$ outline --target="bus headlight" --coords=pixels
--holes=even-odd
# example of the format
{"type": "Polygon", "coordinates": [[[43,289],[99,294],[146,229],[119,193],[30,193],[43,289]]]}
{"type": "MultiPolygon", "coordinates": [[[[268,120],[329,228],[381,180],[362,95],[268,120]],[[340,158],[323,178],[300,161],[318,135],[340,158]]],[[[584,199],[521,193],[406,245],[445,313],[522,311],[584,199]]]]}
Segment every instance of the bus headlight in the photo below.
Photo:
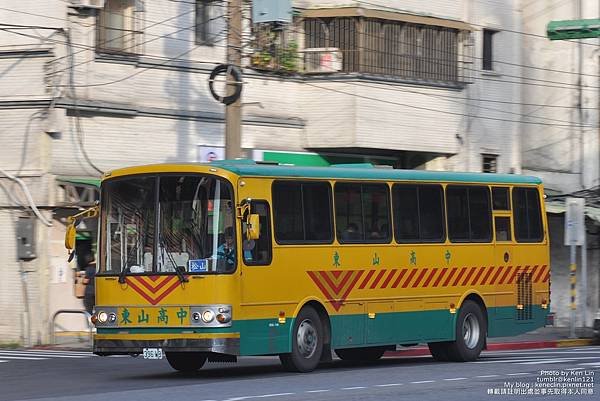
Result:
{"type": "Polygon", "coordinates": [[[205,310],[202,314],[202,321],[206,323],[209,323],[213,321],[215,317],[215,313],[211,310],[205,310]]]}
{"type": "Polygon", "coordinates": [[[216,318],[219,323],[227,323],[231,321],[231,315],[226,313],[221,313],[217,314],[216,318]]]}
{"type": "Polygon", "coordinates": [[[108,320],[108,315],[106,312],[102,311],[99,311],[97,315],[97,321],[101,324],[106,323],[108,320]]]}

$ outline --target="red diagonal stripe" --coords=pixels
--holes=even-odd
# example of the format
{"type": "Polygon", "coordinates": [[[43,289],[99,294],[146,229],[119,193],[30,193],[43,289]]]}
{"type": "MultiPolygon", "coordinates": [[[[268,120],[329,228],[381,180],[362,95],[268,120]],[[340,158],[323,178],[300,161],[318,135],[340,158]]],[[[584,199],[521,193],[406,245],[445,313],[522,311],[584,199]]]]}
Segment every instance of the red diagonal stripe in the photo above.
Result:
{"type": "Polygon", "coordinates": [[[531,271],[531,280],[532,284],[534,282],[535,274],[536,270],[538,269],[538,265],[534,265],[533,269],[531,271]]]}
{"type": "Polygon", "coordinates": [[[172,291],[180,285],[179,280],[177,280],[169,287],[156,299],[154,304],[158,303],[159,302],[172,292],[172,291]]]}
{"type": "Polygon", "coordinates": [[[467,269],[467,267],[463,267],[456,278],[452,286],[457,286],[460,281],[460,280],[466,271],[467,269]]]}
{"type": "Polygon", "coordinates": [[[370,287],[370,289],[372,289],[376,288],[376,287],[383,276],[385,274],[386,270],[387,269],[384,269],[380,271],[377,276],[373,282],[370,287]]]}
{"type": "Polygon", "coordinates": [[[502,266],[498,266],[497,270],[495,274],[490,283],[491,284],[495,284],[496,282],[496,281],[503,270],[505,268],[502,266]]]}
{"type": "Polygon", "coordinates": [[[365,278],[362,282],[359,287],[359,289],[364,289],[368,283],[373,274],[374,274],[375,270],[370,270],[365,278]]]}
{"type": "Polygon", "coordinates": [[[397,288],[397,287],[405,274],[408,270],[409,269],[402,269],[399,274],[397,278],[394,282],[392,286],[392,288],[397,288]]]}
{"type": "Polygon", "coordinates": [[[461,286],[466,286],[469,281],[471,277],[477,269],[477,267],[472,267],[468,274],[465,277],[465,278],[462,283],[461,286]]]}
{"type": "Polygon", "coordinates": [[[549,268],[542,282],[547,282],[550,278],[550,270],[549,268]]]}
{"type": "Polygon", "coordinates": [[[542,266],[538,274],[535,278],[534,282],[539,282],[539,281],[541,278],[546,269],[547,265],[542,265],[542,266]]]}
{"type": "Polygon", "coordinates": [[[426,268],[424,268],[421,272],[416,281],[413,283],[412,288],[416,288],[419,284],[426,273],[428,269],[426,268]]]}
{"type": "Polygon", "coordinates": [[[333,298],[326,287],[322,285],[322,284],[316,273],[318,272],[308,271],[307,273],[311,278],[313,281],[325,296],[327,300],[331,302],[332,299],[333,301],[333,298]]]}
{"type": "Polygon", "coordinates": [[[480,267],[479,271],[475,276],[472,282],[471,283],[472,286],[477,285],[477,283],[479,279],[483,273],[486,269],[486,267],[480,267]]]}
{"type": "Polygon", "coordinates": [[[158,280],[161,276],[159,275],[151,275],[153,276],[149,276],[147,277],[151,279],[150,280],[154,281],[154,282],[158,280]]]}
{"type": "Polygon", "coordinates": [[[507,266],[507,268],[505,272],[502,276],[502,277],[498,283],[499,285],[503,284],[505,280],[511,271],[511,269],[514,267],[510,266],[507,266]]]}
{"type": "MultiPolygon", "coordinates": [[[[522,266],[517,266],[513,272],[509,280],[506,284],[511,284],[513,283],[516,276],[519,271],[520,271],[521,267],[522,266]]],[[[526,272],[528,266],[524,269],[526,270],[521,270],[522,272],[526,272]]]]}
{"type": "Polygon", "coordinates": [[[494,266],[490,266],[481,283],[481,285],[485,285],[486,282],[494,270],[495,268],[494,266]]]}
{"type": "Polygon", "coordinates": [[[412,269],[408,276],[406,281],[403,283],[402,288],[407,288],[411,280],[416,273],[418,269],[414,268],[416,269],[412,269]]]}
{"type": "Polygon", "coordinates": [[[156,286],[154,287],[147,283],[143,276],[139,276],[137,277],[133,276],[132,279],[136,279],[140,284],[147,288],[150,292],[155,293],[156,293],[170,281],[175,278],[175,276],[171,276],[167,277],[161,282],[156,286]]]}
{"type": "Polygon", "coordinates": [[[126,278],[126,283],[137,293],[145,299],[151,304],[153,305],[155,304],[154,299],[147,295],[141,288],[137,286],[133,280],[129,277],[126,278]]]}
{"type": "Polygon", "coordinates": [[[352,272],[353,271],[347,271],[344,276],[341,282],[337,285],[333,282],[329,276],[327,271],[320,271],[321,276],[326,282],[330,287],[330,289],[335,293],[336,297],[342,290],[344,286],[348,280],[352,272]]]}
{"type": "Polygon", "coordinates": [[[395,274],[397,270],[398,269],[392,269],[388,275],[383,283],[381,288],[383,289],[387,288],[388,285],[391,280],[395,274]]]}
{"type": "Polygon", "coordinates": [[[340,270],[334,270],[336,271],[331,271],[331,273],[337,280],[341,274],[344,271],[340,270]]]}
{"type": "Polygon", "coordinates": [[[437,287],[441,281],[448,269],[449,268],[443,268],[436,281],[434,282],[433,287],[437,287]]]}
{"type": "Polygon", "coordinates": [[[436,268],[432,268],[431,272],[427,279],[426,280],[423,285],[423,287],[428,287],[429,284],[435,275],[438,270],[436,268]]]}
{"type": "Polygon", "coordinates": [[[452,278],[458,269],[459,268],[454,267],[450,272],[450,273],[446,279],[443,285],[444,287],[448,286],[449,283],[452,278]]]}
{"type": "Polygon", "coordinates": [[[362,275],[364,271],[360,270],[358,271],[354,271],[355,275],[354,279],[347,288],[345,292],[342,294],[338,303],[338,310],[340,306],[341,307],[347,298],[349,294],[355,286],[358,281],[362,275]]]}

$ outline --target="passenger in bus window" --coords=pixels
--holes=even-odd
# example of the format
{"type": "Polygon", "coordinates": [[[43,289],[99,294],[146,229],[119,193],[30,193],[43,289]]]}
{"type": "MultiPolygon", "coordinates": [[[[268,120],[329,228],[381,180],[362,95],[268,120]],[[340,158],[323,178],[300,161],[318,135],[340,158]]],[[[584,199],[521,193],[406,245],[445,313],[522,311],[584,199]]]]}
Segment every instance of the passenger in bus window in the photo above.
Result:
{"type": "Polygon", "coordinates": [[[356,223],[350,222],[342,234],[342,240],[346,241],[349,240],[357,240],[361,239],[361,235],[359,231],[358,227],[356,223]]]}
{"type": "Polygon", "coordinates": [[[217,259],[218,267],[222,268],[225,270],[232,270],[235,265],[235,246],[233,240],[233,227],[225,227],[224,234],[225,242],[218,247],[217,252],[217,259]]]}

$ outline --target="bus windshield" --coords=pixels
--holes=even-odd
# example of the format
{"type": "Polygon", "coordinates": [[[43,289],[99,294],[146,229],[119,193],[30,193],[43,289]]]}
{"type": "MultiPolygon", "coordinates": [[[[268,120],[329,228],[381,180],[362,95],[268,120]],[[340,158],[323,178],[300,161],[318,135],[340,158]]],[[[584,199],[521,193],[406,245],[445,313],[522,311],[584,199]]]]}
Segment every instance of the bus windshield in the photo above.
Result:
{"type": "Polygon", "coordinates": [[[216,177],[200,175],[165,175],[158,176],[143,176],[120,178],[104,182],[102,194],[101,263],[98,274],[140,274],[175,273],[176,269],[190,273],[229,273],[235,270],[236,265],[234,243],[234,205],[231,185],[226,181],[216,177]]]}

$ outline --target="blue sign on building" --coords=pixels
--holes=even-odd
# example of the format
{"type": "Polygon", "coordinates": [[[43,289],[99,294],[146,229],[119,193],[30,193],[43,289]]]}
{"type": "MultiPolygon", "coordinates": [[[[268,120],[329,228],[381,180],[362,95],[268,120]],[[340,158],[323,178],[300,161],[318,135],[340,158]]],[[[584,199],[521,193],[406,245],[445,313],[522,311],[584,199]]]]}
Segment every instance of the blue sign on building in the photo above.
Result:
{"type": "Polygon", "coordinates": [[[278,22],[292,22],[292,0],[254,0],[252,4],[252,15],[253,23],[278,22]]]}

